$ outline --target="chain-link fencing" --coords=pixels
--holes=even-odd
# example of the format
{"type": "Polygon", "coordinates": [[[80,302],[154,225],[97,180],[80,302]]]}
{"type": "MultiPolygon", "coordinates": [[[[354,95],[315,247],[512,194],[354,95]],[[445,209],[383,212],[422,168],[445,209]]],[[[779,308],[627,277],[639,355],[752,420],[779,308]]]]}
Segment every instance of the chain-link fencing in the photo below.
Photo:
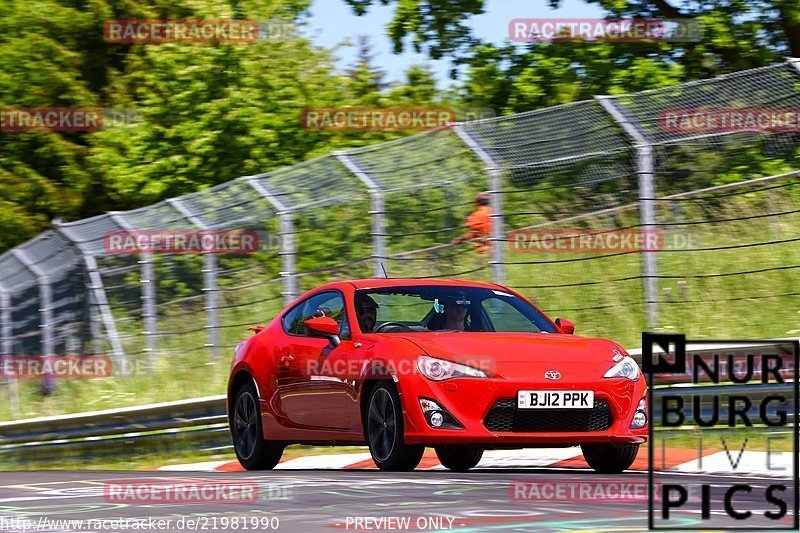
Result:
{"type": "Polygon", "coordinates": [[[523,293],[549,314],[575,320],[581,334],[610,336],[632,345],[644,329],[685,331],[689,336],[752,336],[751,331],[779,336],[798,332],[791,324],[798,311],[797,270],[800,266],[798,199],[800,129],[773,124],[709,126],[708,120],[730,120],[732,110],[756,116],[758,110],[800,110],[800,72],[796,61],[638,94],[607,96],[520,114],[461,123],[387,143],[338,152],[265,174],[247,177],[140,209],[69,222],[54,221],[54,228],[0,256],[0,354],[108,354],[124,374],[126,370],[179,364],[202,366],[227,356],[248,328],[267,321],[296,296],[326,281],[370,277],[457,277],[497,281],[523,293]],[[109,245],[110,234],[232,231],[256,236],[258,246],[247,254],[209,253],[180,254],[122,253],[109,245]],[[492,211],[491,234],[481,253],[474,242],[452,243],[466,232],[465,221],[480,191],[489,191],[492,211]],[[699,110],[707,122],[691,122],[699,110]]]}

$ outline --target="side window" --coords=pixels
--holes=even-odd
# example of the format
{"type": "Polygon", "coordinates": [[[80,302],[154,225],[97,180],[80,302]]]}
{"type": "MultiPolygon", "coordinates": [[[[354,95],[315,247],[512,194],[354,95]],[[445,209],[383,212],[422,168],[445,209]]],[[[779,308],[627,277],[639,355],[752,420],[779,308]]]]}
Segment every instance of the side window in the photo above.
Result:
{"type": "Polygon", "coordinates": [[[536,326],[521,313],[509,303],[498,298],[487,298],[482,304],[484,309],[492,322],[495,331],[508,332],[531,332],[535,333],[540,331],[536,326]]]}
{"type": "Polygon", "coordinates": [[[314,317],[323,316],[331,317],[339,323],[340,331],[344,338],[349,338],[349,325],[347,322],[343,296],[338,292],[326,292],[314,296],[308,299],[303,307],[302,311],[299,315],[299,327],[294,333],[302,335],[308,335],[309,333],[302,324],[304,321],[314,317]],[[344,332],[348,332],[348,337],[344,337],[344,332]]]}
{"type": "Polygon", "coordinates": [[[283,317],[282,322],[283,328],[286,333],[293,334],[297,334],[301,323],[302,312],[307,302],[301,302],[293,308],[283,317]]]}
{"type": "Polygon", "coordinates": [[[340,339],[347,340],[351,339],[351,333],[350,326],[345,310],[343,313],[342,320],[339,321],[340,325],[340,339]]]}

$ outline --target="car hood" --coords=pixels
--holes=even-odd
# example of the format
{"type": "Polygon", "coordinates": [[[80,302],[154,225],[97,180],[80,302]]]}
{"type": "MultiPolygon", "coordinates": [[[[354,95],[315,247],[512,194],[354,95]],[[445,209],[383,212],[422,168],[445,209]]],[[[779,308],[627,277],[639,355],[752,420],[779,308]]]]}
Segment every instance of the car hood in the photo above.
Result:
{"type": "Polygon", "coordinates": [[[427,355],[470,365],[509,377],[519,375],[529,376],[534,368],[546,369],[575,369],[590,370],[593,375],[610,367],[615,350],[627,354],[617,343],[604,339],[555,334],[451,332],[439,333],[401,334],[404,338],[418,347],[427,355]]]}

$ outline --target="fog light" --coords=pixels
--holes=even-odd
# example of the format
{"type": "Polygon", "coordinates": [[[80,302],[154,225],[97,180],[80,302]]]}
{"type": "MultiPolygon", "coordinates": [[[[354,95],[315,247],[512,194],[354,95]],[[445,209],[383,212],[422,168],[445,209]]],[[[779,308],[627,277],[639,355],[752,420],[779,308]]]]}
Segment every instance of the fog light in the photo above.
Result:
{"type": "Polygon", "coordinates": [[[646,399],[644,398],[640,400],[637,406],[637,409],[634,414],[630,427],[632,429],[639,429],[645,427],[648,421],[647,417],[646,408],[646,399]]]}
{"type": "Polygon", "coordinates": [[[442,407],[435,401],[425,398],[419,398],[420,406],[426,421],[430,427],[438,429],[454,429],[459,430],[464,429],[462,425],[442,407]]]}
{"type": "Polygon", "coordinates": [[[632,420],[630,428],[634,429],[644,428],[647,422],[647,418],[646,414],[642,411],[636,411],[632,420]]]}

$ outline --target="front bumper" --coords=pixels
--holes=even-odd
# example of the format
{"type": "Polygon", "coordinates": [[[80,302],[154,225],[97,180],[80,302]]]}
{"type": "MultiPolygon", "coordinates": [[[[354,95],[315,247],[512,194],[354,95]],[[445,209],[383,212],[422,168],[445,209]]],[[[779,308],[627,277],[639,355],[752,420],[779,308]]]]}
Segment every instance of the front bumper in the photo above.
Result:
{"type": "Polygon", "coordinates": [[[623,378],[603,379],[585,383],[559,383],[527,380],[457,378],[441,382],[435,382],[423,379],[400,380],[398,386],[404,410],[405,441],[410,444],[438,445],[443,444],[469,444],[487,447],[513,447],[570,446],[592,443],[643,443],[647,441],[648,428],[630,429],[630,424],[638,403],[646,394],[646,387],[642,378],[635,383],[623,378]],[[599,431],[490,431],[484,424],[484,420],[492,407],[500,400],[516,400],[518,390],[594,390],[595,399],[607,402],[611,413],[611,426],[599,431]],[[429,426],[419,406],[419,398],[427,398],[435,401],[463,425],[464,429],[436,429],[429,426]]]}

